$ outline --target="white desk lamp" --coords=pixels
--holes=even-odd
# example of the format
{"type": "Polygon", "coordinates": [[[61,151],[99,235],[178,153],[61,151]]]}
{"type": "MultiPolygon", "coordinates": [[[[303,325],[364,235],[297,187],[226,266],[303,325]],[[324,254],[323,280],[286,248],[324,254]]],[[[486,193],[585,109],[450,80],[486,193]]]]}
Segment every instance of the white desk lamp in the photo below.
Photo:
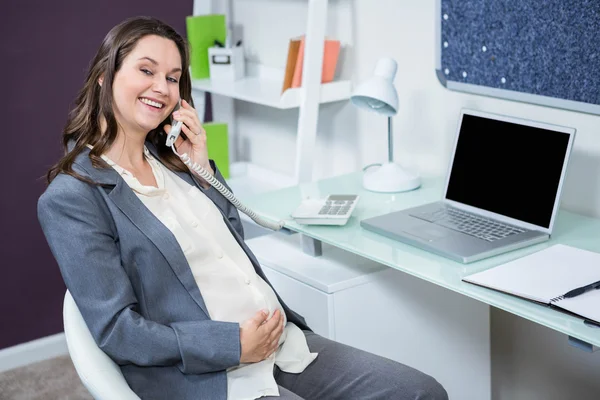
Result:
{"type": "Polygon", "coordinates": [[[365,189],[377,192],[403,192],[418,188],[421,184],[419,176],[406,170],[399,165],[393,162],[392,116],[397,113],[398,105],[398,96],[393,82],[397,69],[397,62],[390,58],[382,58],[377,63],[373,77],[359,85],[352,95],[351,100],[355,106],[377,112],[388,116],[388,162],[377,167],[366,168],[363,177],[363,185],[365,189]]]}

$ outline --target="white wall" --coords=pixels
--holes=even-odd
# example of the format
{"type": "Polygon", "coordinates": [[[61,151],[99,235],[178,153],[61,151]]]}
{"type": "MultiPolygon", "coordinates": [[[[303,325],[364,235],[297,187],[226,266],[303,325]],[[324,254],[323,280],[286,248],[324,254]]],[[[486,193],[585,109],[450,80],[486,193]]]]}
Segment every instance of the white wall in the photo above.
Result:
{"type": "MultiPolygon", "coordinates": [[[[600,117],[579,113],[448,91],[439,84],[434,72],[435,18],[434,0],[330,0],[328,35],[338,38],[347,46],[342,62],[340,74],[359,82],[370,75],[377,59],[383,56],[391,56],[399,62],[398,76],[395,81],[400,97],[400,110],[394,120],[396,160],[427,175],[445,173],[460,108],[466,107],[575,127],[578,131],[563,195],[562,208],[600,218],[600,117]]],[[[494,359],[493,380],[495,400],[508,399],[541,399],[578,398],[587,399],[600,392],[600,381],[586,370],[600,371],[600,354],[588,354],[567,346],[565,336],[505,313],[493,312],[492,317],[494,359]],[[556,371],[564,371],[559,380],[556,371]]],[[[365,165],[386,160],[387,155],[386,120],[376,115],[356,110],[348,102],[321,106],[314,178],[320,178],[358,170],[365,165]]],[[[305,33],[307,0],[233,0],[234,20],[242,29],[248,57],[252,60],[283,69],[286,59],[288,38],[305,33]]],[[[242,141],[242,158],[293,175],[297,111],[281,111],[236,101],[237,129],[242,141]]]]}

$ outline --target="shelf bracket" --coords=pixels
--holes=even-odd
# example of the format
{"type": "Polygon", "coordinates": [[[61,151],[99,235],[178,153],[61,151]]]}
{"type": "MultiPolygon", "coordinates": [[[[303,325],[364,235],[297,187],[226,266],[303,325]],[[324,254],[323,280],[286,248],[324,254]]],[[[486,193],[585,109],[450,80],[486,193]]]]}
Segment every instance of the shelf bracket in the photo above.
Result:
{"type": "Polygon", "coordinates": [[[320,99],[324,45],[327,18],[328,0],[308,0],[308,18],[305,36],[305,52],[303,64],[301,95],[297,134],[296,159],[296,179],[298,183],[310,182],[312,178],[312,169],[314,161],[315,147],[320,99]]]}

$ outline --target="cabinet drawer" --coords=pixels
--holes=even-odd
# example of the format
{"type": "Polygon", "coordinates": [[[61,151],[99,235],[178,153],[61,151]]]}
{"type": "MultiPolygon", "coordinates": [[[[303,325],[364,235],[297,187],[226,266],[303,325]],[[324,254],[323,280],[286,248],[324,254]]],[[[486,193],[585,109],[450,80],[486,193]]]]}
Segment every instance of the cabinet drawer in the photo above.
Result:
{"type": "Polygon", "coordinates": [[[327,338],[334,339],[333,322],[333,302],[332,295],[327,294],[285,275],[266,266],[262,266],[263,271],[277,292],[283,300],[290,308],[304,317],[309,327],[316,333],[327,338]]]}

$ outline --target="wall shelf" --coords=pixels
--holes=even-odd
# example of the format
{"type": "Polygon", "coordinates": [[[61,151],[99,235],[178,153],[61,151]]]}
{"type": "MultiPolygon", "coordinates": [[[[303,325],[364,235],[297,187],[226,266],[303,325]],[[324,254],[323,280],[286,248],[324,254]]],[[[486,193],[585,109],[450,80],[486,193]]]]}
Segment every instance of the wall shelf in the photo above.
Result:
{"type": "MultiPolygon", "coordinates": [[[[340,80],[323,84],[321,82],[328,6],[329,0],[308,0],[307,18],[301,88],[288,89],[282,95],[281,91],[286,70],[246,60],[244,70],[245,78],[231,82],[218,81],[207,79],[192,80],[192,89],[197,94],[208,92],[217,95],[213,99],[213,121],[227,121],[230,135],[236,136],[235,99],[278,109],[298,109],[298,117],[296,141],[296,162],[294,183],[310,182],[312,178],[318,120],[320,104],[351,99],[352,85],[351,80],[340,80]]],[[[209,2],[210,6],[203,7],[207,13],[216,13],[217,3],[225,4],[227,19],[231,19],[229,0],[225,2],[209,2]]],[[[235,160],[235,156],[229,159],[235,160]]]]}
{"type": "MultiPolygon", "coordinates": [[[[276,79],[272,79],[259,77],[248,77],[235,81],[215,81],[210,79],[194,80],[192,83],[192,89],[209,92],[253,103],[280,109],[290,109],[300,107],[301,101],[301,88],[293,88],[286,90],[283,94],[281,93],[282,81],[276,79]]],[[[346,80],[322,84],[320,92],[320,103],[326,103],[345,100],[349,100],[351,93],[351,82],[346,80]]]]}

